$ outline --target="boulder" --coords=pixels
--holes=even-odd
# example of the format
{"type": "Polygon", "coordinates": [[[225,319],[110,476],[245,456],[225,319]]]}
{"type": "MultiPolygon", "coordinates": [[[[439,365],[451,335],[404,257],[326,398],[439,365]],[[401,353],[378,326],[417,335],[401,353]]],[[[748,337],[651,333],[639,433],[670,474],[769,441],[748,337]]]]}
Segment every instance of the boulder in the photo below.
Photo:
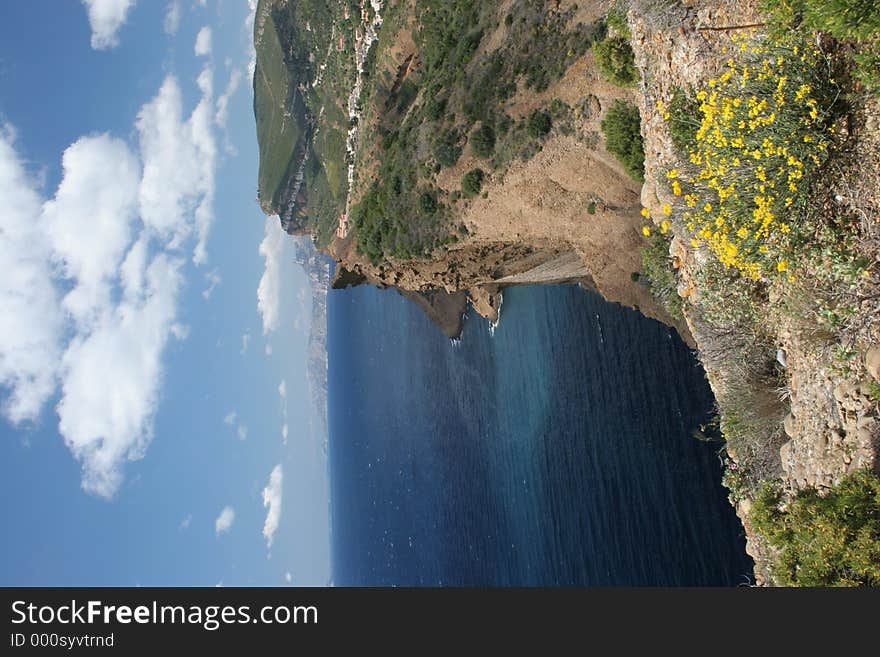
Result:
{"type": "Polygon", "coordinates": [[[866,368],[870,374],[876,381],[880,381],[880,346],[873,346],[867,351],[865,359],[866,368]]]}
{"type": "Polygon", "coordinates": [[[794,438],[796,433],[796,419],[794,415],[790,413],[785,418],[783,422],[784,431],[790,438],[794,438]]]}

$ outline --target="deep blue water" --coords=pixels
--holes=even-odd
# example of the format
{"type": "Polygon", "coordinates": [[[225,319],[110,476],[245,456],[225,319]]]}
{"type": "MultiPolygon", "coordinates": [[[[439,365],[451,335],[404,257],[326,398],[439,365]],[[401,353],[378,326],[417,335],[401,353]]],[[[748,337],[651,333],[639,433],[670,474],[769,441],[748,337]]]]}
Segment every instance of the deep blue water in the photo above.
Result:
{"type": "Polygon", "coordinates": [[[693,439],[692,430],[709,419],[714,401],[702,370],[691,352],[671,329],[574,286],[516,288],[505,291],[502,319],[492,337],[486,321],[470,312],[459,345],[444,337],[415,306],[394,292],[365,287],[330,293],[328,303],[329,393],[333,578],[340,585],[736,585],[752,572],[740,525],[721,488],[718,445],[693,439]]]}

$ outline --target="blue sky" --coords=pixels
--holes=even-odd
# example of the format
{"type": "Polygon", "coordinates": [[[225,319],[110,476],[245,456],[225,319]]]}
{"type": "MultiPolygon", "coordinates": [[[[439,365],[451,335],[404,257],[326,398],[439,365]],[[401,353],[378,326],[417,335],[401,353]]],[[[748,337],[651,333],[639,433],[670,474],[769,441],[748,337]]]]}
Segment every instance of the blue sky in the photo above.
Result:
{"type": "Polygon", "coordinates": [[[322,436],[310,435],[305,361],[310,297],[304,272],[292,262],[292,245],[274,221],[264,219],[255,200],[258,158],[252,109],[252,4],[247,0],[34,0],[2,3],[0,14],[0,241],[0,492],[4,501],[1,585],[325,585],[330,579],[328,486],[322,436]]]}

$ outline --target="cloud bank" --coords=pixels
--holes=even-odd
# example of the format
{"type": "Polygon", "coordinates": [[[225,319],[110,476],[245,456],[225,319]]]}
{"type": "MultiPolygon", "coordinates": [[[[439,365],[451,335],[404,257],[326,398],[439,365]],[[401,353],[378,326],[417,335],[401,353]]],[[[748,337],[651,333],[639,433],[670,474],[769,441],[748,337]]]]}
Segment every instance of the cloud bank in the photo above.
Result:
{"type": "Polygon", "coordinates": [[[278,329],[280,318],[280,297],[282,256],[287,236],[281,227],[277,216],[272,216],[267,218],[265,226],[265,236],[259,247],[259,254],[264,257],[265,265],[264,272],[259,283],[257,293],[257,305],[262,318],[264,336],[278,329]]]}
{"type": "Polygon", "coordinates": [[[34,220],[41,213],[41,201],[14,148],[12,132],[8,128],[0,132],[0,197],[4,208],[0,215],[0,265],[4,273],[0,280],[0,384],[8,393],[3,402],[3,414],[14,424],[35,419],[56,388],[56,367],[60,358],[63,317],[60,309],[59,294],[53,284],[52,251],[39,226],[34,220]]]}
{"type": "Polygon", "coordinates": [[[210,68],[199,76],[200,101],[189,117],[184,114],[179,84],[175,76],[167,76],[156,96],[143,107],[137,117],[138,150],[107,134],[81,137],[63,152],[61,180],[52,198],[43,198],[27,174],[10,128],[0,129],[0,235],[0,265],[5,273],[0,282],[0,387],[3,393],[2,414],[14,425],[37,420],[46,404],[57,394],[58,429],[67,447],[82,466],[82,487],[90,492],[110,499],[119,488],[125,462],[141,458],[151,440],[163,374],[162,355],[170,338],[186,338],[186,327],[177,321],[178,298],[183,285],[184,247],[194,240],[193,261],[206,261],[206,241],[213,215],[213,197],[216,153],[210,68]]]}

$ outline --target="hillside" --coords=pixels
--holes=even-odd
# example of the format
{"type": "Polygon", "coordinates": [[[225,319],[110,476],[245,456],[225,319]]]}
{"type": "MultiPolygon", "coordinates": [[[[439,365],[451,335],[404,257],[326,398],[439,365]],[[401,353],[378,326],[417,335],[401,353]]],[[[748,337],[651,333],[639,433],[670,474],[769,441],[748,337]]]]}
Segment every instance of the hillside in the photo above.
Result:
{"type": "Polygon", "coordinates": [[[499,317],[502,290],[511,285],[576,282],[675,327],[699,352],[718,401],[718,419],[704,430],[707,438],[721,441],[728,489],[746,529],[759,583],[880,584],[880,512],[877,507],[880,387],[880,152],[877,102],[880,10],[855,0],[773,2],[720,0],[629,0],[589,2],[521,0],[410,0],[333,3],[314,0],[261,1],[255,35],[259,57],[254,97],[261,157],[260,198],[265,211],[279,215],[288,232],[309,234],[337,262],[334,286],[369,284],[396,288],[419,304],[449,337],[458,335],[467,303],[494,323],[499,317]]]}

